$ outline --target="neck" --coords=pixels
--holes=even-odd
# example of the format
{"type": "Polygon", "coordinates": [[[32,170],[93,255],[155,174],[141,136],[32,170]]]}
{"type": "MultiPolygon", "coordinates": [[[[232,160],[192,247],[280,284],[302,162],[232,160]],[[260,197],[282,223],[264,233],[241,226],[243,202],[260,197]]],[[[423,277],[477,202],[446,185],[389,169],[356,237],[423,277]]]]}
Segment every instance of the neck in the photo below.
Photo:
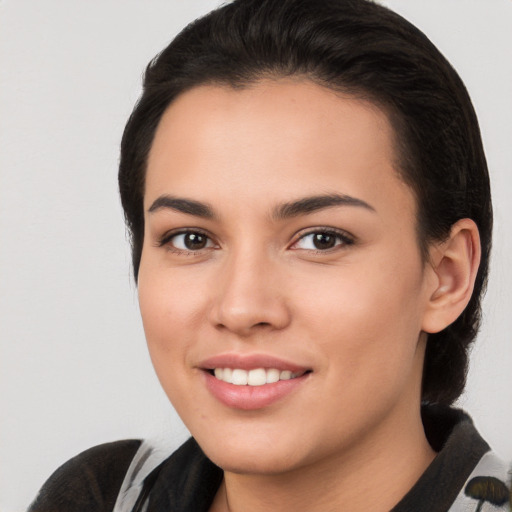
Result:
{"type": "Polygon", "coordinates": [[[280,474],[238,474],[225,472],[224,480],[212,506],[211,512],[239,512],[249,510],[253,512],[276,510],[300,512],[304,511],[349,510],[353,512],[372,510],[385,511],[391,510],[411,488],[434,458],[435,454],[426,439],[421,421],[419,408],[411,413],[410,407],[404,414],[389,414],[389,420],[381,423],[377,432],[368,433],[350,447],[326,459],[280,474]]]}

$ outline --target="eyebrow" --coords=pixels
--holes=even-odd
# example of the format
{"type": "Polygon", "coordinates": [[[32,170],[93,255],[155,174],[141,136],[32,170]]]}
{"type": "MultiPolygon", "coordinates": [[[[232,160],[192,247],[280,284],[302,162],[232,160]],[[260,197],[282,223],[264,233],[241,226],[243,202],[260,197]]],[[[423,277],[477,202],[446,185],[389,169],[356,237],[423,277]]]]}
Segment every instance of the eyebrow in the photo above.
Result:
{"type": "Polygon", "coordinates": [[[215,216],[213,209],[210,205],[197,201],[189,199],[175,197],[167,195],[162,195],[155,200],[149,208],[147,212],[152,213],[164,209],[171,209],[183,213],[212,220],[215,216]]]}
{"type": "MultiPolygon", "coordinates": [[[[324,209],[337,206],[351,206],[360,207],[375,212],[375,210],[371,205],[360,199],[344,194],[330,194],[306,197],[279,205],[272,212],[271,218],[275,220],[282,220],[312,213],[324,209]]],[[[213,208],[209,204],[190,199],[180,198],[168,195],[162,195],[155,200],[149,208],[147,212],[152,213],[164,209],[171,209],[183,213],[203,218],[210,219],[216,218],[213,208]]]]}
{"type": "Polygon", "coordinates": [[[272,214],[272,219],[281,220],[311,213],[327,208],[338,206],[350,206],[361,207],[370,211],[375,212],[375,210],[371,205],[360,199],[348,195],[340,194],[330,194],[326,195],[320,195],[302,198],[298,200],[283,204],[275,208],[272,214]]]}

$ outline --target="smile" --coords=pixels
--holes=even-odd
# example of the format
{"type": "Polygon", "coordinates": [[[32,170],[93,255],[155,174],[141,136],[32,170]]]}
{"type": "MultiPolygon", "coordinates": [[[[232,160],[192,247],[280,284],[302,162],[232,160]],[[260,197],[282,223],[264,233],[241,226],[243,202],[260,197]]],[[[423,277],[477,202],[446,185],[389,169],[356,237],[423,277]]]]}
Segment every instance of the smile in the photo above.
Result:
{"type": "Polygon", "coordinates": [[[313,372],[313,368],[268,354],[249,354],[223,353],[209,358],[198,363],[196,367],[201,370],[205,386],[214,398],[227,407],[244,411],[262,409],[286,399],[294,394],[308,382],[313,372]]]}
{"type": "Polygon", "coordinates": [[[297,378],[306,372],[293,372],[289,370],[280,370],[276,368],[259,368],[248,370],[237,368],[215,368],[212,373],[218,380],[238,386],[261,386],[265,385],[297,378]]]}

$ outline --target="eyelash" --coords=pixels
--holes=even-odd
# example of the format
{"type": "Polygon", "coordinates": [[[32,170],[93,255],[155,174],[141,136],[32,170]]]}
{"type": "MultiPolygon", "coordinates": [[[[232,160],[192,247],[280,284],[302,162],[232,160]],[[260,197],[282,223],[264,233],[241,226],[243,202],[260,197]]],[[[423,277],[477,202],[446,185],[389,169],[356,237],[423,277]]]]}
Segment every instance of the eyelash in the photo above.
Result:
{"type": "Polygon", "coordinates": [[[170,242],[175,238],[182,235],[196,235],[201,236],[207,239],[207,243],[209,242],[213,242],[212,237],[205,232],[197,229],[183,229],[178,231],[165,233],[160,239],[157,244],[158,247],[166,247],[170,251],[176,254],[181,255],[194,255],[205,249],[211,249],[212,247],[203,248],[198,250],[186,249],[181,249],[173,246],[170,242]]]}
{"type": "Polygon", "coordinates": [[[340,249],[347,246],[353,245],[355,241],[354,237],[345,231],[332,228],[320,227],[310,229],[305,232],[301,233],[291,247],[293,250],[303,250],[312,251],[316,254],[326,254],[340,249]],[[301,240],[305,240],[308,236],[321,234],[322,235],[326,235],[330,237],[335,237],[339,243],[336,241],[334,246],[326,249],[300,249],[300,248],[293,249],[293,247],[298,244],[301,240]]]}
{"type": "MultiPolygon", "coordinates": [[[[310,229],[300,234],[290,247],[293,250],[304,250],[313,252],[317,254],[326,254],[354,244],[355,240],[353,236],[344,231],[332,228],[319,227],[310,229]],[[334,246],[326,249],[308,249],[294,248],[301,240],[305,240],[307,237],[316,234],[325,235],[329,237],[335,237],[337,241],[334,246]]],[[[166,247],[169,251],[179,255],[194,255],[206,249],[210,250],[216,247],[212,239],[206,232],[196,229],[185,229],[164,234],[157,243],[157,247],[166,247]],[[206,238],[207,242],[212,242],[213,246],[201,248],[197,250],[189,249],[182,249],[172,246],[171,241],[180,235],[198,235],[206,238]]]]}

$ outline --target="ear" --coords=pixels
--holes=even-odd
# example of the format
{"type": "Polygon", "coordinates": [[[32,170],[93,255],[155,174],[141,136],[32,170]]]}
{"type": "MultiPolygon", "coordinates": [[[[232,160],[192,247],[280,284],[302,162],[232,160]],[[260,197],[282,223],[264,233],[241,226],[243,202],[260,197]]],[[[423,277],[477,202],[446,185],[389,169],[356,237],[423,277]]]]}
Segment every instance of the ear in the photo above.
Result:
{"type": "Polygon", "coordinates": [[[453,225],[448,239],[437,244],[431,245],[430,254],[429,270],[433,275],[434,279],[430,280],[429,297],[423,320],[422,331],[429,333],[435,333],[441,331],[455,321],[464,310],[471,298],[478,269],[481,255],[480,240],[478,229],[474,221],[470,219],[462,219],[453,225]]]}

